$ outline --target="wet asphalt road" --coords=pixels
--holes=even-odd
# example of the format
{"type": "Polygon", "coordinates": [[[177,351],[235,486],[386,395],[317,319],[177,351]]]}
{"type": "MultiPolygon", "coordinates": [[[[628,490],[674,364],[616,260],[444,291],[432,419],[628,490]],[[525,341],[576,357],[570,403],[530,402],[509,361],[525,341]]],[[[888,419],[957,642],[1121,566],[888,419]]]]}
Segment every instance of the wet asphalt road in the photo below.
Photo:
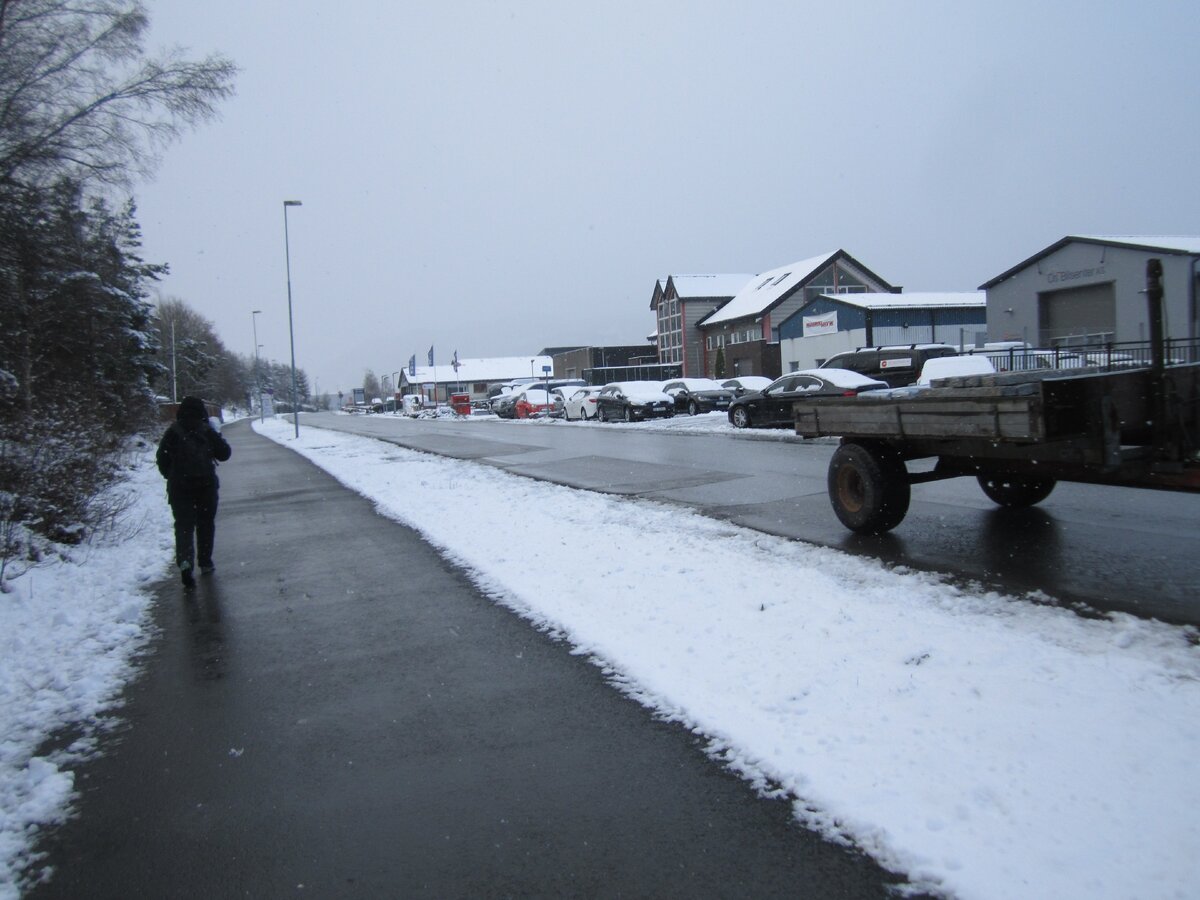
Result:
{"type": "Polygon", "coordinates": [[[227,429],[235,457],[220,469],[223,483],[217,535],[217,573],[188,595],[173,581],[159,589],[156,619],[160,631],[128,696],[119,729],[103,741],[107,754],[78,771],[79,816],[42,839],[54,877],[28,894],[31,898],[230,897],[498,897],[503,896],[882,897],[890,876],[859,855],[821,841],[794,825],[788,804],[763,799],[704,755],[698,738],[678,726],[662,722],[606,684],[599,669],[487,599],[412,532],[378,516],[370,505],[307,462],[238,424],[227,429]]]}
{"type": "Polygon", "coordinates": [[[560,427],[558,423],[434,420],[325,414],[302,418],[321,426],[371,435],[411,448],[467,459],[569,486],[680,504],[710,516],[778,535],[915,568],[950,574],[1016,595],[1039,590],[1055,600],[1200,626],[1200,554],[1196,553],[1200,495],[1063,483],[1037,508],[1003,510],[986,498],[974,479],[959,478],[914,486],[909,514],[897,530],[882,536],[853,535],[838,522],[827,499],[826,472],[835,441],[779,441],[779,432],[665,434],[636,425],[587,425],[560,427]]]}

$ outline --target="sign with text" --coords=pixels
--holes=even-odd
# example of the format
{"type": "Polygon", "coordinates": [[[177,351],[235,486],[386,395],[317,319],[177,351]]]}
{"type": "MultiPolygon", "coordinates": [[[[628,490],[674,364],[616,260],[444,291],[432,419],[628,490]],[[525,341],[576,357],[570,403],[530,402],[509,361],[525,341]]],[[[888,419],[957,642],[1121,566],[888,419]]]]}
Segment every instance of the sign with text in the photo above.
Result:
{"type": "Polygon", "coordinates": [[[833,333],[837,332],[837,312],[833,311],[825,314],[803,317],[802,321],[804,337],[833,333]]]}

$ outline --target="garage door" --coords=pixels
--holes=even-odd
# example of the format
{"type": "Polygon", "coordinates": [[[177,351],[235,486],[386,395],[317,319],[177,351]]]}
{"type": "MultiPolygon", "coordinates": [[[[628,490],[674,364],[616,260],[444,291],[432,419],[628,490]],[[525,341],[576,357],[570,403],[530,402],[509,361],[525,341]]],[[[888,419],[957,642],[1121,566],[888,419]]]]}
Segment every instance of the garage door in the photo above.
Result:
{"type": "Polygon", "coordinates": [[[1062,344],[1098,343],[1112,340],[1115,332],[1116,305],[1114,283],[1106,283],[1039,294],[1039,331],[1040,345],[1046,347],[1062,344]]]}

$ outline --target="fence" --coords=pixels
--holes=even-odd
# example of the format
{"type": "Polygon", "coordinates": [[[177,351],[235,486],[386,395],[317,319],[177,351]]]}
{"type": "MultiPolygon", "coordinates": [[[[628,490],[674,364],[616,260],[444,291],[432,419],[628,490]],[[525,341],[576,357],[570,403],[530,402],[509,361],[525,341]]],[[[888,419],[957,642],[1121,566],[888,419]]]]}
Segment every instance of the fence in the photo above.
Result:
{"type": "MultiPolygon", "coordinates": [[[[1152,358],[1151,342],[1147,341],[1060,345],[1046,349],[1017,346],[1000,349],[984,348],[967,350],[969,354],[986,356],[998,371],[1023,371],[1045,369],[1064,369],[1090,367],[1109,369],[1149,366],[1152,358]]],[[[1176,339],[1165,340],[1164,356],[1167,366],[1200,362],[1200,338],[1176,339]]]]}

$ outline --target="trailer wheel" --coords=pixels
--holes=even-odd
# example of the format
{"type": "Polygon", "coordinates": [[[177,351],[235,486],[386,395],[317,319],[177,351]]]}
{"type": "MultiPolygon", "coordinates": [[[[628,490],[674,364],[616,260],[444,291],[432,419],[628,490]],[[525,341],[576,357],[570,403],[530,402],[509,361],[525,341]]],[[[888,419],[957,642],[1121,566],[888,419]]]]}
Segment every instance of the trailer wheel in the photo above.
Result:
{"type": "Polygon", "coordinates": [[[847,528],[857,533],[878,534],[890,531],[904,519],[910,503],[911,489],[907,471],[898,454],[883,446],[852,443],[840,445],[832,457],[828,473],[828,492],[836,515],[847,528]]]}
{"type": "Polygon", "coordinates": [[[1038,479],[1009,477],[980,474],[977,479],[982,489],[991,500],[1003,507],[1022,508],[1038,504],[1050,494],[1056,485],[1056,480],[1051,478],[1038,479]]]}

